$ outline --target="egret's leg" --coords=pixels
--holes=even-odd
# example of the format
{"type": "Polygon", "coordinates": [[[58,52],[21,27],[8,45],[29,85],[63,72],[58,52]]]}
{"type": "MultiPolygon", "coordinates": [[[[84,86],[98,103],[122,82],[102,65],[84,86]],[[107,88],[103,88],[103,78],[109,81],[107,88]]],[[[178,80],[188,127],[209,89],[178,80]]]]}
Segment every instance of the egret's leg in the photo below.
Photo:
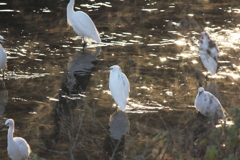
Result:
{"type": "Polygon", "coordinates": [[[84,40],[84,36],[82,39],[83,39],[83,49],[87,46],[87,42],[84,40]]]}
{"type": "Polygon", "coordinates": [[[84,49],[87,45],[87,42],[84,41],[83,46],[84,49]]]}
{"type": "Polygon", "coordinates": [[[2,70],[2,77],[4,80],[4,67],[2,70]]]}
{"type": "Polygon", "coordinates": [[[215,129],[215,127],[218,123],[218,117],[215,113],[215,115],[213,115],[213,117],[211,121],[213,129],[214,127],[215,129]]]}

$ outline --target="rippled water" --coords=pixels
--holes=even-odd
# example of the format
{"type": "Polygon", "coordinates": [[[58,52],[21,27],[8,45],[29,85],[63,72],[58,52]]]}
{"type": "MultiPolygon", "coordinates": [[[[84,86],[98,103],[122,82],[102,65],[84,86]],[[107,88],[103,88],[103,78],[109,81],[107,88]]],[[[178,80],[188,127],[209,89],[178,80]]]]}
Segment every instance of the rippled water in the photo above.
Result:
{"type": "MultiPolygon", "coordinates": [[[[3,124],[6,118],[13,118],[16,123],[15,136],[24,137],[30,145],[33,153],[31,158],[56,159],[106,159],[115,157],[115,159],[160,159],[164,157],[168,159],[179,158],[174,151],[180,148],[175,146],[171,154],[163,155],[159,138],[172,129],[177,129],[197,114],[193,105],[198,87],[203,86],[217,97],[228,113],[233,108],[239,108],[240,96],[239,98],[240,68],[239,62],[240,18],[240,2],[236,1],[227,2],[217,1],[158,1],[113,1],[109,2],[91,1],[76,1],[75,10],[81,10],[89,14],[99,31],[103,43],[99,45],[90,45],[86,50],[82,49],[81,40],[67,24],[66,17],[66,6],[68,1],[59,4],[54,1],[34,1],[30,0],[14,1],[0,1],[0,9],[1,35],[8,40],[13,41],[14,44],[2,43],[3,47],[8,51],[8,63],[7,74],[4,80],[0,80],[0,107],[1,123],[3,124]],[[108,86],[109,73],[100,69],[119,64],[130,81],[131,91],[126,113],[116,112],[116,105],[110,94],[108,86]],[[199,33],[206,30],[219,47],[220,51],[219,65],[217,76],[212,76],[203,66],[198,54],[199,33]]],[[[0,131],[0,160],[8,159],[6,148],[6,137],[7,131],[0,131]]],[[[186,150],[180,152],[187,157],[191,157],[186,150]]]]}

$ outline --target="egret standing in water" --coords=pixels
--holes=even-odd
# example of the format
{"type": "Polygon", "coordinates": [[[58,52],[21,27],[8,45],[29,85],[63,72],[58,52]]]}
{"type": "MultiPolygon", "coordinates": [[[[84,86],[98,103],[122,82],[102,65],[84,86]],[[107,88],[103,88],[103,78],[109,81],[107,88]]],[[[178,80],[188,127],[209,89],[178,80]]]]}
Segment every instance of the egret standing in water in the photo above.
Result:
{"type": "MultiPolygon", "coordinates": [[[[86,43],[90,43],[93,41],[100,43],[101,41],[98,31],[95,26],[92,20],[85,12],[79,11],[75,12],[74,9],[75,0],[70,0],[70,1],[67,6],[67,21],[70,26],[72,26],[74,31],[80,36],[82,36],[84,42],[83,45],[86,46],[86,43]]],[[[59,2],[63,1],[64,0],[60,0],[59,2]]]]}
{"type": "Polygon", "coordinates": [[[204,88],[200,87],[198,90],[198,93],[195,100],[195,104],[194,104],[197,110],[202,114],[207,117],[211,118],[215,123],[219,120],[217,119],[223,119],[225,123],[226,121],[226,112],[217,98],[209,92],[205,91],[204,88]]]}
{"type": "Polygon", "coordinates": [[[122,111],[125,111],[125,109],[128,97],[129,97],[130,88],[130,84],[125,74],[123,73],[122,73],[121,69],[118,65],[114,65],[109,68],[105,69],[102,70],[110,70],[109,85],[110,90],[111,94],[118,106],[122,111]]]}
{"type": "MultiPolygon", "coordinates": [[[[4,68],[6,67],[7,63],[7,55],[1,44],[0,45],[0,69],[2,69],[2,72],[4,78],[4,68]]],[[[13,43],[11,41],[5,40],[1,35],[0,38],[0,42],[8,42],[13,43]]]]}
{"type": "Polygon", "coordinates": [[[13,119],[9,119],[7,120],[6,120],[5,124],[0,130],[5,127],[9,126],[7,138],[8,147],[7,148],[8,153],[9,157],[13,160],[27,160],[31,151],[29,144],[26,141],[26,140],[20,137],[14,137],[13,139],[14,125],[14,121],[13,119]]]}
{"type": "Polygon", "coordinates": [[[199,50],[199,54],[202,62],[205,68],[209,71],[210,71],[211,75],[212,75],[216,74],[217,70],[218,61],[219,53],[218,55],[219,51],[218,48],[214,41],[211,40],[208,34],[209,33],[203,32],[200,34],[202,35],[202,39],[200,43],[199,50]]]}

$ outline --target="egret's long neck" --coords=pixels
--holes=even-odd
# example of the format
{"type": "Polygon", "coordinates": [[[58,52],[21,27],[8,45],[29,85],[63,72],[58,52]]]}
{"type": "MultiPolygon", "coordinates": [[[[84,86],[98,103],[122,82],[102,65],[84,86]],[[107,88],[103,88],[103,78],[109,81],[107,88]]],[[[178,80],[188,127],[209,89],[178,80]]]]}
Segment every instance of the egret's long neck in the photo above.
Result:
{"type": "Polygon", "coordinates": [[[8,130],[8,144],[11,144],[9,143],[13,141],[13,140],[14,126],[14,124],[10,126],[8,130]]]}
{"type": "Polygon", "coordinates": [[[75,0],[70,0],[70,1],[67,6],[67,21],[70,26],[73,24],[71,24],[73,13],[74,15],[74,8],[75,0]]]}
{"type": "Polygon", "coordinates": [[[67,14],[69,14],[69,12],[74,12],[74,8],[75,0],[70,0],[70,1],[67,6],[67,14]]]}

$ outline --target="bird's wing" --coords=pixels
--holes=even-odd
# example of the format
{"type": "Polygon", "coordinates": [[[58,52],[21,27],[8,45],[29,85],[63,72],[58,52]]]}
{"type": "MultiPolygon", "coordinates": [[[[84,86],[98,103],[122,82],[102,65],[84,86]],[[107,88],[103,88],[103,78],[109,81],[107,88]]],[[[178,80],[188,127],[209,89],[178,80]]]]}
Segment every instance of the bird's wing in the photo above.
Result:
{"type": "Polygon", "coordinates": [[[217,62],[218,60],[219,54],[218,56],[219,51],[217,46],[214,41],[210,40],[209,43],[209,51],[211,55],[214,59],[216,59],[217,62]]]}
{"type": "Polygon", "coordinates": [[[227,113],[223,107],[222,106],[220,102],[217,98],[213,96],[214,98],[215,103],[218,105],[219,109],[220,111],[221,109],[221,111],[224,115],[227,114],[227,113]]]}
{"type": "Polygon", "coordinates": [[[7,56],[6,53],[1,44],[0,45],[0,69],[4,68],[6,65],[7,60],[7,56]]]}
{"type": "Polygon", "coordinates": [[[124,88],[123,86],[125,93],[125,95],[128,99],[129,95],[130,89],[130,84],[125,74],[122,73],[122,80],[123,84],[124,88]]]}
{"type": "MultiPolygon", "coordinates": [[[[216,114],[218,118],[224,118],[225,116],[224,111],[225,111],[222,106],[218,99],[213,95],[209,93],[208,93],[210,101],[208,102],[211,104],[208,104],[212,107],[210,109],[212,113],[216,114]]],[[[216,115],[211,115],[214,116],[216,115]]]]}
{"type": "Polygon", "coordinates": [[[17,141],[19,145],[18,150],[19,148],[19,152],[23,160],[24,159],[28,159],[28,157],[31,151],[28,149],[30,149],[26,141],[23,139],[19,137],[14,137],[17,138],[18,138],[17,141]]]}
{"type": "Polygon", "coordinates": [[[201,50],[199,52],[201,60],[204,66],[212,75],[216,74],[217,70],[217,66],[218,64],[214,58],[207,53],[207,51],[201,50]]]}
{"type": "Polygon", "coordinates": [[[79,12],[75,12],[73,18],[73,22],[71,22],[72,26],[74,30],[78,35],[90,38],[98,42],[101,42],[101,40],[99,36],[99,34],[91,18],[85,13],[81,11],[77,11],[79,12]]]}
{"type": "Polygon", "coordinates": [[[121,110],[125,110],[125,108],[127,100],[129,93],[129,83],[125,75],[121,73],[117,75],[111,75],[110,73],[110,79],[109,86],[111,93],[111,94],[115,101],[121,109],[121,110]]]}
{"type": "Polygon", "coordinates": [[[219,56],[218,57],[218,52],[217,48],[211,48],[207,50],[207,52],[218,64],[218,60],[219,56]]]}

